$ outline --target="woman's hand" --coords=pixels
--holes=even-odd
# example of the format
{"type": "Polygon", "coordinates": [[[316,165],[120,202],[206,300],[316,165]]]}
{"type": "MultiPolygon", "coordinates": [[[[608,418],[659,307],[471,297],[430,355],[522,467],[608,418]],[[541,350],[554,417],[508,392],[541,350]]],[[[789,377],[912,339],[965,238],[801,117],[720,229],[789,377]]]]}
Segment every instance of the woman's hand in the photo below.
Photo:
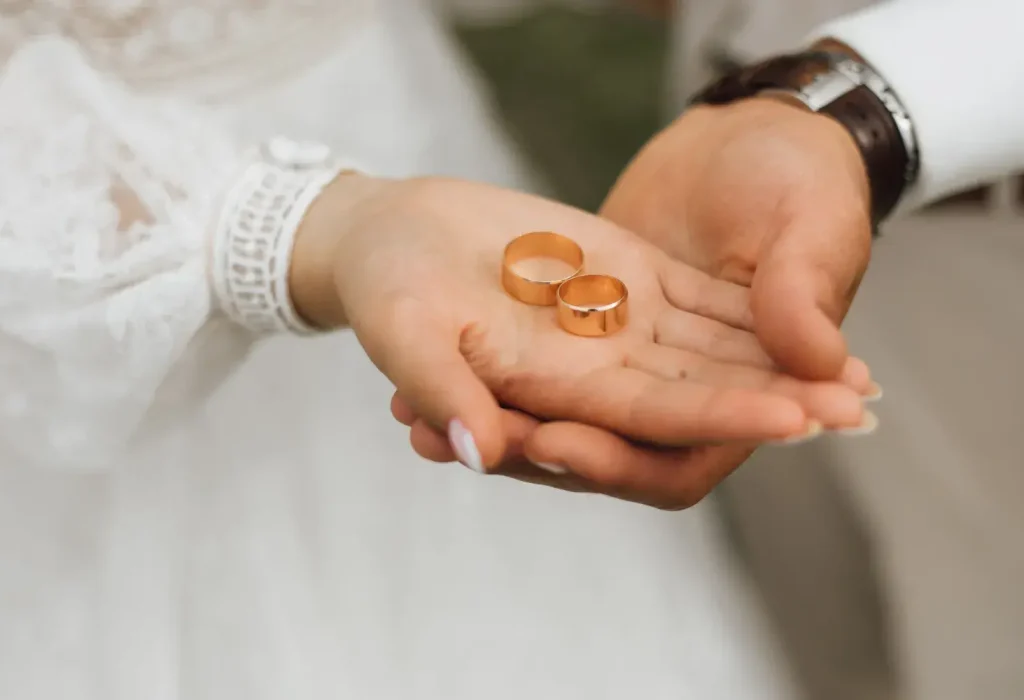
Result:
{"type": "MultiPolygon", "coordinates": [[[[312,208],[298,244],[331,256],[339,304],[332,318],[311,320],[331,323],[346,318],[375,364],[392,380],[407,407],[429,427],[447,435],[461,461],[482,471],[504,459],[513,430],[500,406],[516,408],[524,416],[573,422],[588,430],[610,431],[635,440],[669,446],[726,441],[757,443],[803,435],[819,421],[830,427],[857,426],[864,414],[856,391],[839,383],[806,383],[775,373],[749,331],[748,291],[676,262],[643,240],[595,216],[543,199],[483,185],[439,179],[393,182],[340,178],[312,208]],[[527,306],[509,297],[501,287],[499,275],[503,248],[514,237],[533,230],[553,230],[573,238],[585,250],[588,271],[616,275],[630,288],[631,319],[626,330],[600,339],[574,337],[558,327],[554,308],[527,306]]],[[[302,294],[295,289],[297,306],[303,311],[302,294]]]]}

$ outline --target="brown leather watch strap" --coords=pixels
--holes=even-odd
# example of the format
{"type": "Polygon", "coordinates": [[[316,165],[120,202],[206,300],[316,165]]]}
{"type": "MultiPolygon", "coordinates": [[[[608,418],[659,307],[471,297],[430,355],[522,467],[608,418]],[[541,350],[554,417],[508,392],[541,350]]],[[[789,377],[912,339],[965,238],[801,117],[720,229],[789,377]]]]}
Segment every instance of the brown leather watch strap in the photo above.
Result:
{"type": "Polygon", "coordinates": [[[908,156],[897,127],[888,112],[869,88],[862,86],[841,96],[823,108],[820,112],[833,118],[847,129],[857,144],[867,169],[872,199],[872,219],[877,224],[886,218],[895,208],[907,184],[906,179],[908,156]]]}
{"type": "Polygon", "coordinates": [[[742,68],[732,73],[724,75],[694,95],[690,100],[690,104],[700,104],[723,105],[754,96],[766,90],[789,89],[798,89],[823,73],[827,72],[832,62],[831,54],[824,51],[812,51],[804,53],[780,56],[742,68]]]}

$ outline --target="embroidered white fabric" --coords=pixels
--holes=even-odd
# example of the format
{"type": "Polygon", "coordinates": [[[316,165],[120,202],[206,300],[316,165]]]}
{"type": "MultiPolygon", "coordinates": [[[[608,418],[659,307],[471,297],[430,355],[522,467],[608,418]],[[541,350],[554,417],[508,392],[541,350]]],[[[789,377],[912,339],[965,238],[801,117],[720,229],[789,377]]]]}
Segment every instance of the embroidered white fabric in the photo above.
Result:
{"type": "MultiPolygon", "coordinates": [[[[236,361],[245,353],[236,330],[210,321],[212,292],[206,267],[209,242],[224,195],[246,163],[242,147],[210,111],[182,100],[159,97],[153,85],[187,79],[194,71],[228,78],[220,84],[246,85],[263,72],[268,50],[277,45],[313,49],[326,26],[340,27],[368,2],[329,3],[324,0],[220,0],[199,3],[176,0],[4,0],[0,14],[0,174],[0,367],[1,446],[29,462],[51,465],[100,466],[125,445],[145,418],[167,376],[185,355],[199,331],[231,334],[236,361]]],[[[284,328],[301,329],[278,280],[269,280],[284,328]]],[[[217,378],[206,376],[206,392],[217,378]]]]}
{"type": "Polygon", "coordinates": [[[2,437],[20,457],[47,464],[101,464],[134,433],[165,377],[209,315],[211,307],[205,260],[207,240],[220,197],[243,161],[229,134],[201,113],[166,101],[135,96],[93,70],[70,42],[49,38],[32,42],[11,56],[0,77],[0,248],[0,382],[2,437]]]}
{"type": "Polygon", "coordinates": [[[178,82],[203,74],[229,71],[237,81],[252,77],[260,71],[239,71],[237,66],[254,63],[270,66],[269,58],[279,65],[282,55],[309,59],[301,50],[324,49],[322,38],[337,42],[338,32],[366,12],[374,0],[132,0],[0,0],[0,52],[10,53],[18,49],[29,37],[47,34],[63,35],[82,48],[92,64],[134,83],[148,86],[169,81],[178,82]]]}
{"type": "Polygon", "coordinates": [[[279,136],[259,150],[258,160],[248,167],[227,196],[219,224],[213,236],[211,275],[218,304],[231,320],[256,333],[292,333],[307,336],[318,330],[303,320],[294,307],[289,294],[289,272],[296,233],[308,208],[325,186],[341,172],[343,166],[331,159],[329,147],[321,144],[294,142],[279,136]]]}

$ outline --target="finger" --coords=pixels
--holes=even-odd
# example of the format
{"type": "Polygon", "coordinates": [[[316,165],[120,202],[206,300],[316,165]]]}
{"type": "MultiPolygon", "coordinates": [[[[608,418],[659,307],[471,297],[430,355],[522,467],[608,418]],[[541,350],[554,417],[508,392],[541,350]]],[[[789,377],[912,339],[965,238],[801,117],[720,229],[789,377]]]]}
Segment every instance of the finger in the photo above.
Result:
{"type": "Polygon", "coordinates": [[[761,391],[715,386],[689,381],[664,379],[637,369],[619,366],[602,368],[579,378],[565,379],[550,377],[519,376],[505,383],[502,390],[506,404],[524,406],[533,414],[543,418],[567,420],[589,424],[639,440],[669,446],[699,442],[740,440],[756,442],[781,440],[805,433],[809,427],[808,418],[800,403],[787,397],[761,391]]]}
{"type": "MultiPolygon", "coordinates": [[[[593,488],[576,476],[568,469],[555,464],[533,463],[526,457],[524,447],[527,440],[540,424],[537,420],[519,412],[505,409],[503,413],[507,438],[507,451],[497,466],[490,470],[490,474],[504,476],[528,483],[546,486],[572,492],[594,492],[593,488]]],[[[429,461],[444,463],[458,461],[447,435],[430,427],[426,422],[416,419],[410,432],[410,441],[415,452],[429,461]]]]}
{"type": "Polygon", "coordinates": [[[392,397],[390,408],[393,416],[400,424],[411,427],[417,418],[416,414],[408,403],[403,400],[397,392],[392,397]]]}
{"type": "Polygon", "coordinates": [[[870,257],[870,230],[868,222],[859,217],[836,216],[820,218],[800,218],[779,236],[754,276],[751,301],[755,330],[765,348],[781,367],[798,376],[814,379],[834,379],[840,375],[848,356],[846,343],[839,329],[870,257]]]}
{"type": "Polygon", "coordinates": [[[802,406],[807,415],[829,428],[856,427],[863,421],[863,403],[860,395],[850,387],[838,382],[814,382],[796,379],[782,373],[746,365],[722,362],[691,352],[663,346],[651,345],[633,351],[627,360],[628,366],[668,379],[680,379],[712,386],[754,390],[774,393],[791,398],[802,406]]]}
{"type": "Polygon", "coordinates": [[[559,422],[540,425],[531,435],[526,444],[526,453],[531,461],[560,465],[596,492],[663,509],[676,510],[694,506],[749,456],[753,448],[746,445],[733,445],[726,447],[701,447],[660,450],[634,444],[614,434],[584,424],[559,422]]]}
{"type": "MultiPolygon", "coordinates": [[[[497,468],[492,473],[505,475],[531,483],[540,484],[577,492],[586,488],[580,481],[577,473],[587,473],[587,466],[576,468],[575,464],[564,465],[556,463],[531,462],[526,454],[525,445],[541,423],[528,415],[509,409],[503,409],[503,418],[508,439],[506,452],[497,468]]],[[[410,441],[416,453],[422,457],[433,462],[446,463],[458,461],[445,433],[436,430],[415,416],[396,393],[392,403],[401,406],[402,415],[411,415],[410,441]]],[[[578,449],[575,453],[601,460],[602,442],[600,438],[594,442],[590,449],[578,449]]],[[[636,447],[633,451],[637,460],[660,454],[653,449],[636,447]]],[[[576,425],[566,423],[560,425],[576,425]]]]}
{"type": "Polygon", "coordinates": [[[864,396],[872,396],[877,394],[880,390],[877,384],[873,381],[870,369],[864,361],[856,357],[850,357],[846,362],[840,376],[840,381],[855,389],[859,393],[864,396]]]}
{"type": "MultiPolygon", "coordinates": [[[[506,450],[499,460],[488,472],[502,474],[518,469],[525,460],[523,444],[539,423],[536,419],[520,412],[502,408],[501,415],[506,442],[506,450]]],[[[422,457],[431,461],[443,463],[457,461],[458,458],[445,432],[437,430],[421,419],[414,418],[410,432],[410,441],[414,450],[422,457]]]]}
{"type": "MultiPolygon", "coordinates": [[[[766,354],[755,334],[719,322],[676,309],[668,309],[661,314],[655,323],[655,343],[661,345],[695,352],[706,357],[729,363],[742,364],[776,371],[779,366],[766,354]]],[[[864,361],[851,356],[846,362],[838,380],[864,396],[876,395],[880,390],[872,380],[870,369],[864,361]]]]}
{"type": "MultiPolygon", "coordinates": [[[[485,384],[475,374],[460,351],[460,340],[463,330],[417,302],[404,302],[395,306],[388,321],[388,332],[375,337],[375,346],[368,345],[367,350],[396,387],[404,402],[412,411],[436,429],[444,431],[460,461],[476,471],[484,471],[499,460],[506,449],[501,412],[496,400],[485,384]]],[[[369,335],[356,328],[361,340],[369,335]]]]}
{"type": "Polygon", "coordinates": [[[753,333],[735,328],[719,321],[672,308],[661,313],[655,322],[655,340],[658,344],[695,352],[722,361],[740,363],[763,368],[771,368],[775,366],[773,361],[762,348],[757,338],[753,333]]]}
{"type": "Polygon", "coordinates": [[[418,455],[432,462],[447,463],[459,461],[445,431],[437,431],[423,420],[415,419],[410,427],[410,444],[418,455]]]}
{"type": "MultiPolygon", "coordinates": [[[[714,448],[703,447],[666,450],[634,444],[614,434],[582,424],[560,422],[534,425],[517,440],[518,448],[509,454],[502,473],[517,480],[567,491],[598,493],[663,509],[677,510],[695,505],[749,455],[753,448],[745,445],[714,448]]],[[[421,420],[414,424],[413,444],[420,455],[433,461],[444,462],[454,461],[454,455],[445,435],[434,430],[421,420]]]]}
{"type": "Polygon", "coordinates": [[[743,286],[715,278],[702,271],[666,257],[659,271],[659,277],[665,296],[674,307],[687,312],[716,320],[733,327],[746,330],[754,330],[753,319],[750,304],[750,290],[743,286]]]}

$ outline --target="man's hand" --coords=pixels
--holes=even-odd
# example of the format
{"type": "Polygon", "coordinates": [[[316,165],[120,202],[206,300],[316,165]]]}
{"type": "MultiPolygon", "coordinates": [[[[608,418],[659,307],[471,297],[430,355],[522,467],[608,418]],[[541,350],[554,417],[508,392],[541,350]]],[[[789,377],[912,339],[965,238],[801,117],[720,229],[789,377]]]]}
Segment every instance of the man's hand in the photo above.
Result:
{"type": "Polygon", "coordinates": [[[869,184],[861,157],[850,135],[835,121],[774,100],[758,98],[720,107],[693,108],[648,144],[627,168],[605,202],[602,214],[622,226],[644,236],[673,255],[714,275],[751,287],[754,324],[759,340],[779,366],[796,375],[814,379],[836,379],[847,365],[847,347],[838,326],[847,311],[869,259],[871,236],[869,184]]]}

